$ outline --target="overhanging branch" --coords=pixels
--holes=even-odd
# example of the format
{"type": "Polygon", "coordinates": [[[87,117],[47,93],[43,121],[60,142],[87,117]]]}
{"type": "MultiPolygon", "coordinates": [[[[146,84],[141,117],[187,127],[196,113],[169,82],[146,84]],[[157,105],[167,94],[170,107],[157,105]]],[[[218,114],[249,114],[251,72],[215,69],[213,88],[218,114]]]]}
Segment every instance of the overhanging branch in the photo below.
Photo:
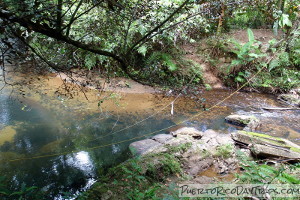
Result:
{"type": "Polygon", "coordinates": [[[113,58],[121,64],[123,71],[125,68],[126,64],[124,60],[122,58],[115,54],[108,51],[103,50],[96,48],[92,45],[83,43],[72,39],[69,37],[62,34],[61,32],[49,27],[49,26],[45,24],[41,24],[34,22],[29,19],[25,18],[21,18],[17,17],[10,13],[6,11],[1,9],[0,12],[0,18],[7,20],[11,22],[17,23],[29,30],[32,30],[36,32],[40,33],[44,35],[67,43],[90,52],[109,57],[113,58]]]}

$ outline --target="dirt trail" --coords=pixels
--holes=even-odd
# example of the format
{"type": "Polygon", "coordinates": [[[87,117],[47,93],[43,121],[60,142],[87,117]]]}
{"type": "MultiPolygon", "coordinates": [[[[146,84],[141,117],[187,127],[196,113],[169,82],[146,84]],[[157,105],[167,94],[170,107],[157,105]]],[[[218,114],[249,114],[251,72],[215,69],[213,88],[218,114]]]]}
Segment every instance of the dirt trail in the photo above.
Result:
{"type": "Polygon", "coordinates": [[[190,45],[184,45],[183,48],[186,52],[185,58],[189,60],[192,60],[197,63],[200,64],[203,70],[203,76],[204,82],[205,84],[209,84],[212,88],[222,88],[224,87],[221,80],[217,77],[211,68],[209,64],[204,61],[202,57],[201,59],[201,55],[197,54],[197,48],[198,44],[193,44],[195,45],[188,44],[190,45]]]}

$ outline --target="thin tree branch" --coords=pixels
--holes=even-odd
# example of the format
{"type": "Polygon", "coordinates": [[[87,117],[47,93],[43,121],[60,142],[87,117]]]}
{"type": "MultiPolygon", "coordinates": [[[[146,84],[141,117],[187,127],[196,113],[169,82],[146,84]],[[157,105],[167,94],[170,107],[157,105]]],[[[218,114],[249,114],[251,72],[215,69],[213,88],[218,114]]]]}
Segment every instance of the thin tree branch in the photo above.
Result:
{"type": "Polygon", "coordinates": [[[73,2],[69,7],[62,15],[63,18],[69,11],[70,11],[74,4],[75,5],[76,4],[78,0],[77,0],[73,2]]]}
{"type": "Polygon", "coordinates": [[[150,31],[139,40],[133,45],[132,46],[128,51],[127,54],[128,54],[138,45],[146,39],[160,28],[166,23],[176,14],[181,11],[181,9],[185,7],[188,3],[191,0],[185,0],[177,9],[164,20],[158,25],[150,31]]]}
{"type": "Polygon", "coordinates": [[[89,13],[91,10],[95,8],[103,2],[104,1],[99,1],[98,3],[93,5],[93,6],[77,16],[78,17],[74,17],[72,21],[71,19],[68,24],[67,26],[66,24],[66,26],[62,28],[62,31],[69,27],[71,27],[72,24],[79,18],[85,14],[89,13]]]}
{"type": "Polygon", "coordinates": [[[71,27],[71,26],[74,21],[73,21],[76,15],[84,0],[80,0],[80,1],[77,6],[74,12],[71,17],[69,22],[67,26],[66,36],[69,36],[70,31],[71,27]]]}
{"type": "Polygon", "coordinates": [[[55,39],[65,42],[74,46],[97,54],[102,55],[109,57],[110,57],[123,64],[125,64],[124,60],[122,58],[115,54],[104,50],[99,49],[94,47],[89,44],[82,43],[78,41],[72,39],[55,30],[55,29],[51,28],[46,24],[42,24],[36,23],[26,18],[21,18],[13,16],[13,15],[6,11],[0,10],[0,17],[9,21],[17,23],[26,28],[42,34],[55,39]]]}
{"type": "Polygon", "coordinates": [[[138,49],[141,46],[150,40],[157,35],[163,33],[163,32],[172,28],[180,24],[184,23],[184,22],[197,16],[203,14],[201,13],[197,13],[195,14],[190,16],[183,20],[169,26],[163,29],[162,29],[149,37],[138,45],[136,48],[138,49]]]}

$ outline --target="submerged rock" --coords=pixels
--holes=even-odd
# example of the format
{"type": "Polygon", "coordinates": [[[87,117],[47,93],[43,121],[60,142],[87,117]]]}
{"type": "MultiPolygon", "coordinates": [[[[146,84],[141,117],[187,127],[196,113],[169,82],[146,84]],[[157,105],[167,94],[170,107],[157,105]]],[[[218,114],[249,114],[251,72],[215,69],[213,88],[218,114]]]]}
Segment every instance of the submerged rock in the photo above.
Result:
{"type": "Polygon", "coordinates": [[[0,146],[7,142],[12,142],[17,132],[16,131],[16,127],[14,126],[8,126],[4,127],[4,128],[0,130],[0,146]]]}
{"type": "Polygon", "coordinates": [[[300,95],[296,92],[294,93],[286,94],[282,94],[278,96],[278,99],[288,104],[293,106],[300,107],[300,95]]]}

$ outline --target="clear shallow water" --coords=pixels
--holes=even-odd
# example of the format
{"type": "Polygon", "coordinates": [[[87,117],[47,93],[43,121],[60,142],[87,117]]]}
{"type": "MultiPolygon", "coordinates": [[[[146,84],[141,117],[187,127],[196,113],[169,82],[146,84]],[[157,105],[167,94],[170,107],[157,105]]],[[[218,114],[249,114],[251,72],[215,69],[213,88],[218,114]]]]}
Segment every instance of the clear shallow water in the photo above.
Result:
{"type": "MultiPolygon", "coordinates": [[[[72,102],[63,99],[59,96],[52,96],[42,95],[38,98],[33,99],[16,97],[10,98],[7,93],[1,93],[0,98],[0,173],[6,175],[11,182],[11,187],[17,190],[23,182],[28,186],[37,186],[47,193],[52,198],[61,199],[63,192],[75,193],[90,186],[98,176],[104,173],[107,169],[124,161],[130,157],[128,146],[133,141],[143,139],[142,136],[157,130],[155,134],[167,132],[166,130],[158,131],[178,124],[202,111],[201,106],[190,99],[182,98],[175,102],[174,116],[170,116],[170,107],[141,123],[122,131],[119,131],[155,113],[173,100],[173,98],[144,94],[125,94],[118,102],[108,103],[100,109],[92,109],[95,102],[89,103],[83,100],[72,102]],[[15,159],[21,160],[10,162],[15,159]],[[25,159],[33,157],[35,159],[25,159]]],[[[224,133],[229,133],[236,128],[224,123],[224,117],[235,111],[257,111],[262,106],[272,106],[277,105],[272,97],[264,95],[240,93],[229,100],[212,110],[204,112],[180,125],[197,127],[201,130],[214,129],[224,133]]],[[[209,107],[229,95],[231,91],[210,91],[202,94],[209,107]]],[[[293,130],[297,128],[292,118],[290,123],[288,118],[283,125],[294,125],[293,130]]],[[[31,97],[35,95],[31,93],[27,94],[31,97]]],[[[296,120],[298,113],[294,113],[296,120]]]]}

